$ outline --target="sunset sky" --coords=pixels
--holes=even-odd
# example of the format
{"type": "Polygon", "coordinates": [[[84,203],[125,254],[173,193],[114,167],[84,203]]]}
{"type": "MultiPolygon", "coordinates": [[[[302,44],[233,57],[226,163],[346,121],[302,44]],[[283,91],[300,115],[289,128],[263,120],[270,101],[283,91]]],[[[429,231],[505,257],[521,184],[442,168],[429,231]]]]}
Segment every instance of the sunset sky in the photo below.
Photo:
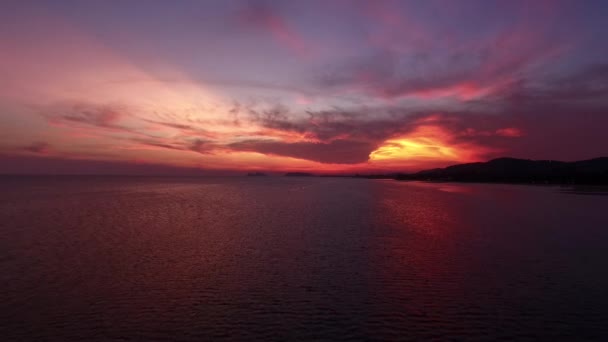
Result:
{"type": "Polygon", "coordinates": [[[537,159],[577,160],[608,156],[608,1],[428,1],[333,0],[315,1],[4,1],[0,5],[0,173],[192,173],[215,174],[255,171],[303,171],[332,173],[413,171],[504,156],[537,159]]]}

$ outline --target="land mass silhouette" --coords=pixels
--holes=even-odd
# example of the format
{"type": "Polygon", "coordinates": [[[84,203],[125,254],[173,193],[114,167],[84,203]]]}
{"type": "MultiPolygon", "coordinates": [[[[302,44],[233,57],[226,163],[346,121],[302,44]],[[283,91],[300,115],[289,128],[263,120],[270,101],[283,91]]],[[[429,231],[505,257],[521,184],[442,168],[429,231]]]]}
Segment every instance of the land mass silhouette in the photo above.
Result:
{"type": "Polygon", "coordinates": [[[267,176],[267,174],[260,172],[251,172],[247,173],[247,176],[252,177],[263,177],[267,176]]]}
{"type": "Polygon", "coordinates": [[[549,160],[534,160],[510,158],[499,158],[484,162],[470,163],[453,165],[445,168],[432,169],[410,174],[399,174],[394,178],[398,180],[452,181],[457,182],[481,182],[514,183],[566,184],[608,184],[608,157],[603,157],[588,160],[568,162],[549,160]]]}
{"type": "Polygon", "coordinates": [[[304,172],[289,172],[285,173],[285,176],[290,177],[313,177],[314,175],[310,173],[304,172]]]}
{"type": "MultiPolygon", "coordinates": [[[[338,177],[374,179],[392,179],[402,181],[470,182],[499,183],[544,184],[570,184],[593,185],[608,185],[608,157],[602,157],[586,160],[569,162],[550,160],[535,160],[504,157],[484,162],[458,164],[442,168],[431,169],[412,173],[360,174],[317,174],[305,172],[287,172],[283,176],[292,177],[338,177]]],[[[264,176],[261,172],[247,174],[249,176],[264,176]]]]}

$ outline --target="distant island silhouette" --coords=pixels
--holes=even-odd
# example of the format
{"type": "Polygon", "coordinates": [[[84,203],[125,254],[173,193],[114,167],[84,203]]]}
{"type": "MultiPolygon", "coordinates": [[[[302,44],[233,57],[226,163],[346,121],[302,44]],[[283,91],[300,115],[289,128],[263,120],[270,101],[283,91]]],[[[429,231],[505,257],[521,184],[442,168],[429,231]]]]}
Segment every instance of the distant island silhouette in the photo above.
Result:
{"type": "Polygon", "coordinates": [[[260,172],[249,172],[247,175],[247,176],[252,177],[262,177],[267,176],[267,174],[260,172]]]}
{"type": "MultiPolygon", "coordinates": [[[[503,157],[484,162],[458,164],[442,168],[431,169],[412,173],[361,174],[316,174],[305,172],[288,172],[283,175],[289,177],[336,177],[374,179],[391,179],[401,181],[465,182],[496,183],[541,184],[557,184],[608,185],[608,157],[603,157],[581,161],[567,162],[551,160],[534,160],[503,157]]],[[[246,176],[266,176],[266,174],[259,172],[252,172],[246,176]]]]}
{"type": "Polygon", "coordinates": [[[289,172],[284,174],[286,175],[284,176],[293,177],[313,177],[314,175],[310,173],[302,172],[289,172]]]}
{"type": "Polygon", "coordinates": [[[399,174],[394,178],[398,180],[413,180],[436,181],[513,183],[562,184],[608,184],[608,157],[602,157],[583,161],[567,162],[548,160],[534,160],[510,158],[500,158],[491,160],[487,162],[482,162],[453,165],[445,168],[426,170],[411,174],[399,174]]]}

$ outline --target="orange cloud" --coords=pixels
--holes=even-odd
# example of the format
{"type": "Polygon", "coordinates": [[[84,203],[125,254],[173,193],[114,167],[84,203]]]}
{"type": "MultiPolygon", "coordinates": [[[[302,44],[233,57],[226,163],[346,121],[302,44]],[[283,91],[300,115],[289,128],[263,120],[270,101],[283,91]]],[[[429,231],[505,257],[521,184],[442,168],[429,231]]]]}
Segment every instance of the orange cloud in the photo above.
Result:
{"type": "Polygon", "coordinates": [[[432,123],[419,126],[409,133],[405,135],[391,138],[382,143],[377,149],[370,153],[369,158],[369,164],[374,165],[383,166],[389,168],[397,169],[401,167],[408,167],[427,168],[441,166],[451,163],[471,162],[483,159],[483,156],[491,152],[491,149],[471,143],[459,142],[454,141],[455,135],[441,126],[432,123]]]}

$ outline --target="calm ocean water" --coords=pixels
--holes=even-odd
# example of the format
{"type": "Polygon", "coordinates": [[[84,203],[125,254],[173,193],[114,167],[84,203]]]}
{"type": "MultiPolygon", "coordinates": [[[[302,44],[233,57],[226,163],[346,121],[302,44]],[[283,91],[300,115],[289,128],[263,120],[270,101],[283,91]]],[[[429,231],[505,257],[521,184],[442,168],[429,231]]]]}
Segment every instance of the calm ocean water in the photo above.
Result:
{"type": "Polygon", "coordinates": [[[211,178],[191,179],[107,177],[0,177],[0,335],[3,340],[166,340],[189,341],[212,340],[350,340],[467,339],[608,339],[608,196],[590,196],[560,192],[558,188],[508,185],[403,183],[394,181],[324,178],[211,178]]]}

